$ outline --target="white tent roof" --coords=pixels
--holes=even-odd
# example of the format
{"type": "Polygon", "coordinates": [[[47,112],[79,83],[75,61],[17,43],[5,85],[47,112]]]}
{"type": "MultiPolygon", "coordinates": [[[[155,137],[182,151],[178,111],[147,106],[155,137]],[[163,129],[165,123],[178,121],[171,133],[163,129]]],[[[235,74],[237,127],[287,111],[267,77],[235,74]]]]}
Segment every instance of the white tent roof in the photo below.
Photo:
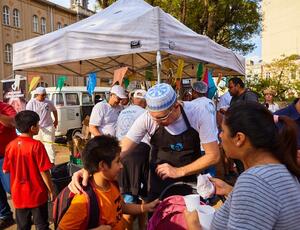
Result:
{"type": "MultiPolygon", "coordinates": [[[[190,77],[195,75],[194,63],[202,62],[213,68],[216,74],[219,71],[229,75],[245,75],[245,61],[243,57],[235,54],[230,50],[216,43],[207,37],[197,34],[170,15],[166,13],[158,7],[153,7],[142,0],[119,0],[104,10],[88,18],[56,31],[38,37],[13,44],[13,70],[20,71],[73,75],[84,75],[95,70],[102,76],[112,77],[114,70],[123,66],[129,66],[129,70],[139,75],[144,75],[145,69],[156,64],[156,51],[161,50],[163,64],[167,59],[175,65],[179,56],[185,59],[185,65],[184,76],[190,77]]],[[[166,75],[168,70],[163,66],[162,73],[166,75]]]]}

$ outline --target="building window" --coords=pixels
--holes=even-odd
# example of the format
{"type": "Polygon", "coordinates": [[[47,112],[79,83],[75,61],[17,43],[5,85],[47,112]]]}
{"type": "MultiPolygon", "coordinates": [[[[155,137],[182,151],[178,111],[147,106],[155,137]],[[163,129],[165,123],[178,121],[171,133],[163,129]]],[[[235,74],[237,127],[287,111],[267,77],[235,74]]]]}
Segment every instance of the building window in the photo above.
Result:
{"type": "Polygon", "coordinates": [[[14,26],[19,28],[20,26],[20,11],[18,9],[14,9],[13,12],[13,24],[14,26]]]}
{"type": "Polygon", "coordinates": [[[46,20],[43,16],[41,19],[41,32],[42,34],[46,34],[46,20]]]}
{"type": "Polygon", "coordinates": [[[265,78],[270,78],[271,75],[270,72],[266,72],[265,76],[267,77],[265,78]]]}
{"type": "Polygon", "coordinates": [[[62,25],[59,21],[57,24],[57,29],[61,29],[62,27],[62,25]]]}
{"type": "Polygon", "coordinates": [[[8,25],[10,24],[10,13],[9,8],[8,6],[4,6],[3,9],[3,24],[8,25]]]}
{"type": "Polygon", "coordinates": [[[6,43],[4,52],[5,54],[5,62],[8,63],[12,63],[12,48],[11,44],[7,44],[6,43]]]}
{"type": "Polygon", "coordinates": [[[33,30],[34,32],[38,32],[38,18],[35,14],[33,17],[33,30]]]}

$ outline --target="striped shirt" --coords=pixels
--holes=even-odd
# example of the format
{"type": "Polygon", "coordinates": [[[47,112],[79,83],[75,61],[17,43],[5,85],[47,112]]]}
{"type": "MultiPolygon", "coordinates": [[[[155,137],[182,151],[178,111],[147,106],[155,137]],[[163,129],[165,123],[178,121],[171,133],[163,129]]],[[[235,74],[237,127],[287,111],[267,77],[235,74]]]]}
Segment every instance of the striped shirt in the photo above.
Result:
{"type": "Polygon", "coordinates": [[[267,165],[255,166],[242,173],[238,179],[229,197],[222,207],[215,214],[212,225],[213,225],[212,229],[249,229],[254,230],[264,229],[293,230],[300,229],[300,185],[296,177],[292,176],[285,166],[281,164],[269,164],[267,165]]]}

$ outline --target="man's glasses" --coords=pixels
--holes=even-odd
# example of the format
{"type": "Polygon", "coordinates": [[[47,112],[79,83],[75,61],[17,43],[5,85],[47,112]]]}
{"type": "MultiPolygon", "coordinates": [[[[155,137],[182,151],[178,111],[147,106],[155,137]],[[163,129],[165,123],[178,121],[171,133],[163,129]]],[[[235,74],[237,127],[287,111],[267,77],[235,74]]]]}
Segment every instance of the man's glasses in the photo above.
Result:
{"type": "Polygon", "coordinates": [[[165,116],[161,117],[155,117],[151,116],[154,121],[163,121],[169,118],[169,117],[172,113],[175,107],[173,106],[172,108],[165,116]]]}

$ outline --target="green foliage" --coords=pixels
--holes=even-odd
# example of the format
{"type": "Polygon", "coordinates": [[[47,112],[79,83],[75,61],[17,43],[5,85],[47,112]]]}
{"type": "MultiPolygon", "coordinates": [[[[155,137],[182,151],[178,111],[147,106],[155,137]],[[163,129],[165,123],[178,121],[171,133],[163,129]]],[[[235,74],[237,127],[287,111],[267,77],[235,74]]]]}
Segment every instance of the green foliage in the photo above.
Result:
{"type": "Polygon", "coordinates": [[[247,86],[255,91],[260,94],[261,97],[263,97],[263,90],[268,87],[272,88],[277,92],[277,96],[276,96],[278,100],[290,100],[300,95],[300,76],[299,78],[300,70],[300,60],[298,55],[292,55],[288,57],[283,56],[279,59],[274,60],[272,63],[268,64],[263,67],[263,76],[259,76],[258,78],[254,79],[247,79],[247,86]]]}
{"type": "MultiPolygon", "coordinates": [[[[218,43],[228,48],[238,51],[244,55],[250,52],[255,48],[255,44],[249,41],[253,36],[260,33],[261,29],[261,23],[262,15],[260,11],[260,4],[261,0],[145,0],[152,5],[161,7],[166,12],[175,17],[191,29],[200,34],[206,35],[218,43]]],[[[98,0],[100,7],[104,8],[114,2],[114,0],[98,0]]]]}

